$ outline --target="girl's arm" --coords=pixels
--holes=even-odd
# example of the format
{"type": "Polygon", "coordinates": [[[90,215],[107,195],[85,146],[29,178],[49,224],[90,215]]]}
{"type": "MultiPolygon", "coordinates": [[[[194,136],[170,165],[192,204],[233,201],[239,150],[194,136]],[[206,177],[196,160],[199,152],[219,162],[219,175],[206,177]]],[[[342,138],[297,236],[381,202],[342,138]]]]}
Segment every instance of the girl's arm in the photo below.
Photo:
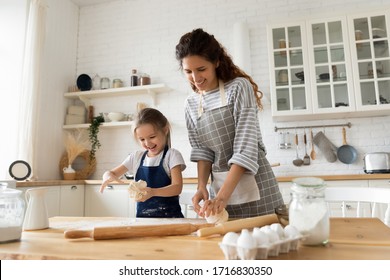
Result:
{"type": "Polygon", "coordinates": [[[155,196],[166,197],[170,197],[178,195],[182,192],[183,182],[181,169],[182,169],[181,165],[177,165],[171,169],[171,179],[172,183],[169,185],[164,187],[158,188],[153,188],[147,187],[147,195],[144,196],[141,201],[145,201],[151,197],[155,196]]]}
{"type": "Polygon", "coordinates": [[[100,188],[100,193],[102,193],[109,183],[115,181],[121,183],[125,183],[119,178],[129,170],[123,165],[119,165],[119,166],[109,171],[106,171],[103,175],[103,180],[102,184],[100,188]]]}

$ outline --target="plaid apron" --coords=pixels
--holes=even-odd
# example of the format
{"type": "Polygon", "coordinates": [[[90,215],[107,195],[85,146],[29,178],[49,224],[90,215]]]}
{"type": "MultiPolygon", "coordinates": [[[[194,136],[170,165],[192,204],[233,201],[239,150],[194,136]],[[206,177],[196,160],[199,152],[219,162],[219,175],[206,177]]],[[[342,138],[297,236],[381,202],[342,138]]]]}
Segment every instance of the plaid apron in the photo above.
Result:
{"type": "MultiPolygon", "coordinates": [[[[215,197],[223,182],[229,169],[228,162],[233,154],[233,146],[235,135],[235,126],[233,114],[233,104],[227,105],[224,84],[220,80],[219,85],[221,101],[221,106],[203,113],[202,102],[202,96],[200,99],[198,111],[197,132],[202,145],[212,150],[215,156],[212,168],[210,194],[211,199],[215,197]]],[[[273,213],[275,208],[283,203],[276,179],[270,165],[265,156],[265,152],[261,149],[260,142],[258,146],[259,152],[258,160],[259,168],[255,175],[245,173],[236,187],[230,199],[226,208],[231,218],[241,218],[273,213]]]]}

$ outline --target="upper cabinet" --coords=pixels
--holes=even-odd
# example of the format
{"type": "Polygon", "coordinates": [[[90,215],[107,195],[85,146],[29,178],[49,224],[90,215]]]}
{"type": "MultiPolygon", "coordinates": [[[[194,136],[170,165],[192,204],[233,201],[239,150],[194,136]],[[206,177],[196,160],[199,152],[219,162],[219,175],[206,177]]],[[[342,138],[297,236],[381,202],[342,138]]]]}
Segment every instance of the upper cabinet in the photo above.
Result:
{"type": "Polygon", "coordinates": [[[390,65],[389,42],[389,18],[388,14],[379,13],[367,15],[358,15],[349,17],[349,22],[351,41],[351,48],[352,58],[355,63],[353,63],[354,81],[354,86],[357,98],[356,102],[358,110],[362,111],[366,111],[386,109],[390,109],[390,65]]]}
{"type": "Polygon", "coordinates": [[[269,50],[272,114],[275,120],[285,121],[321,118],[337,118],[349,116],[355,116],[384,115],[389,113],[390,107],[390,61],[388,47],[388,15],[382,12],[381,14],[365,15],[309,20],[303,22],[271,25],[268,26],[268,44],[269,50]]]}

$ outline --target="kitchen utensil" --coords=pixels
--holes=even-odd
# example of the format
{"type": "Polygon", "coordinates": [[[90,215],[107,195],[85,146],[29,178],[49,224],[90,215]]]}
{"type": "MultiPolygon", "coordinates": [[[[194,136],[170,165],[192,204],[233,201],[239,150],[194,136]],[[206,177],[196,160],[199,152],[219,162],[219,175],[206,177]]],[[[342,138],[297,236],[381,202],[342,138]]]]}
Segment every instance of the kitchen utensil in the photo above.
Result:
{"type": "Polygon", "coordinates": [[[306,131],[304,131],[304,141],[305,155],[303,159],[303,164],[306,165],[310,165],[310,158],[308,154],[307,153],[307,140],[306,131]]]}
{"type": "Polygon", "coordinates": [[[320,131],[315,136],[313,140],[314,144],[317,145],[325,157],[328,162],[335,162],[337,159],[337,153],[336,155],[337,150],[336,146],[326,137],[324,133],[320,131]]]}
{"type": "Polygon", "coordinates": [[[296,166],[301,166],[303,164],[303,160],[299,158],[298,151],[299,147],[298,146],[298,134],[295,134],[295,138],[296,152],[296,159],[293,160],[293,164],[296,166]]]}
{"type": "Polygon", "coordinates": [[[350,164],[356,161],[358,153],[357,154],[357,150],[353,147],[347,144],[346,139],[346,131],[344,127],[342,128],[343,144],[343,145],[337,149],[337,156],[340,161],[346,164],[350,164]]]}
{"type": "Polygon", "coordinates": [[[0,183],[0,243],[5,242],[15,241],[21,239],[23,221],[25,209],[25,203],[22,197],[22,191],[10,188],[8,188],[8,183],[0,183]]]}
{"type": "Polygon", "coordinates": [[[261,227],[265,225],[270,225],[274,223],[278,223],[278,219],[276,214],[268,214],[266,215],[260,216],[242,219],[234,220],[219,224],[212,227],[202,228],[197,231],[197,235],[200,237],[205,237],[216,234],[224,234],[228,232],[238,232],[244,229],[248,229],[256,227],[261,227]]]}
{"type": "Polygon", "coordinates": [[[164,236],[181,235],[187,235],[192,233],[204,227],[210,227],[215,225],[206,223],[202,224],[181,223],[179,224],[169,224],[153,225],[131,226],[107,227],[96,227],[92,230],[83,230],[71,229],[64,232],[65,238],[74,239],[86,237],[91,238],[95,240],[118,239],[136,237],[164,236]]]}
{"type": "Polygon", "coordinates": [[[312,130],[310,130],[311,140],[311,151],[310,156],[312,160],[315,160],[316,158],[316,154],[313,141],[313,134],[312,130]]]}
{"type": "Polygon", "coordinates": [[[23,225],[23,230],[33,230],[44,229],[49,227],[49,222],[47,209],[45,200],[45,196],[49,188],[47,187],[38,187],[36,188],[32,188],[27,190],[25,194],[26,200],[28,204],[23,225]]]}

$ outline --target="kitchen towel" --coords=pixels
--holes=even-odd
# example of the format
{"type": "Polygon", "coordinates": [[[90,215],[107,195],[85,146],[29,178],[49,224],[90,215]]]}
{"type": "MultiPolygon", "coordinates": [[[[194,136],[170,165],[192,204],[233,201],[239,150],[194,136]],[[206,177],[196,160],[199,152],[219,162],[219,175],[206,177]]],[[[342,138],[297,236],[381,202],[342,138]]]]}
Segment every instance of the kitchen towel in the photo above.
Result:
{"type": "Polygon", "coordinates": [[[313,143],[319,148],[324,155],[327,161],[332,163],[336,161],[337,159],[337,147],[326,137],[324,133],[320,131],[320,132],[317,133],[313,139],[313,143]]]}

